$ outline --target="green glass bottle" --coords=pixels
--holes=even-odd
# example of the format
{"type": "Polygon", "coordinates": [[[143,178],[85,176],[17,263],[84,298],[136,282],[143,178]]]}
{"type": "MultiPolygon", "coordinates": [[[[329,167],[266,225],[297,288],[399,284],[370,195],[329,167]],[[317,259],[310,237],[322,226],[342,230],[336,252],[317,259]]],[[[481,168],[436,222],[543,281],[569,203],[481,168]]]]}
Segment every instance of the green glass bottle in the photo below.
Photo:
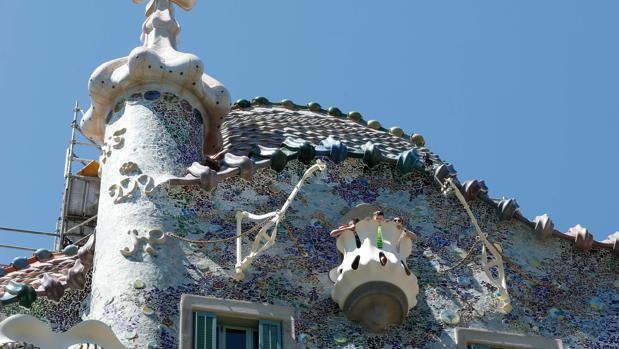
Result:
{"type": "Polygon", "coordinates": [[[383,247],[383,240],[382,231],[382,227],[379,223],[377,233],[377,242],[376,244],[378,248],[382,249],[383,247]]]}

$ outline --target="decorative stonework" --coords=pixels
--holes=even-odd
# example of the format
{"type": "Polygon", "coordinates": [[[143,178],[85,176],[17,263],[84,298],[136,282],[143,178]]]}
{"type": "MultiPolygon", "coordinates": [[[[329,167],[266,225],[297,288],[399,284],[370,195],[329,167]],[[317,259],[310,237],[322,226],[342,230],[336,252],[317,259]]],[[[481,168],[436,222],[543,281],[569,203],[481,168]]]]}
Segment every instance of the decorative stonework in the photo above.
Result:
{"type": "Polygon", "coordinates": [[[285,217],[287,211],[307,179],[311,177],[316,171],[324,171],[326,167],[325,163],[318,159],[315,165],[311,166],[303,175],[293,189],[281,208],[273,212],[259,215],[244,211],[237,211],[236,216],[237,227],[236,232],[237,237],[236,242],[236,253],[235,278],[241,280],[245,278],[245,271],[258,256],[274,245],[276,240],[278,227],[285,217]],[[256,222],[260,222],[253,242],[249,253],[243,257],[242,238],[244,234],[242,227],[243,219],[247,219],[256,222]]]}
{"type": "Polygon", "coordinates": [[[163,245],[166,241],[166,235],[160,230],[152,230],[147,233],[145,237],[139,237],[139,234],[137,230],[131,230],[127,232],[131,239],[131,246],[123,248],[120,252],[124,257],[130,257],[134,255],[138,250],[140,245],[143,245],[143,251],[153,256],[159,255],[155,245],[163,245]]]}
{"type": "Polygon", "coordinates": [[[99,321],[93,320],[85,321],[79,324],[63,333],[55,333],[49,328],[47,324],[29,315],[14,315],[0,322],[0,345],[8,343],[27,343],[41,348],[50,349],[66,349],[75,345],[91,343],[107,349],[125,349],[126,347],[121,344],[109,327],[99,321]]]}
{"type": "MultiPolygon", "coordinates": [[[[403,176],[393,165],[383,163],[369,170],[360,159],[348,159],[338,164],[324,158],[328,165],[325,175],[311,180],[303,188],[278,232],[277,242],[256,259],[241,281],[234,279],[235,246],[233,242],[200,246],[182,244],[192,279],[172,287],[155,285],[144,280],[147,286],[136,295],[154,310],[154,316],[167,326],[161,333],[160,347],[177,347],[178,305],[182,294],[206,295],[219,298],[285,305],[296,309],[295,326],[297,341],[308,348],[328,348],[348,345],[356,347],[426,348],[443,345],[448,348],[454,341],[454,327],[459,326],[561,338],[569,347],[586,348],[612,344],[618,336],[606,328],[615,320],[614,302],[617,260],[607,249],[585,254],[573,250],[572,243],[558,239],[536,240],[532,228],[516,219],[500,221],[494,204],[480,200],[471,203],[471,209],[489,238],[502,246],[502,253],[522,269],[507,263],[505,269],[513,311],[507,314],[501,309],[503,302],[480,262],[480,248],[469,220],[461,205],[452,194],[445,197],[434,183],[433,175],[417,171],[403,176]],[[402,216],[406,228],[419,234],[412,252],[405,262],[419,284],[417,303],[400,326],[390,327],[381,334],[369,333],[365,327],[349,320],[330,295],[333,284],[327,277],[329,270],[339,264],[335,241],[327,232],[340,225],[341,216],[360,203],[366,203],[385,211],[386,217],[402,216]],[[449,273],[439,273],[443,268],[458,264],[473,246],[473,259],[449,273]],[[548,313],[551,307],[563,310],[565,319],[560,324],[548,313]],[[538,285],[524,278],[520,272],[542,282],[538,285]],[[596,265],[594,273],[586,266],[596,265]]],[[[210,192],[196,187],[168,187],[171,200],[162,210],[162,215],[175,218],[177,225],[169,230],[192,239],[223,239],[233,237],[236,210],[271,212],[279,209],[298,180],[308,168],[301,161],[291,160],[279,174],[267,168],[256,170],[250,182],[237,176],[226,178],[210,192]]],[[[125,302],[109,309],[122,321],[135,321],[122,310],[125,302]]],[[[243,246],[251,246],[254,234],[243,238],[243,246]]]]}
{"type": "Polygon", "coordinates": [[[101,155],[100,160],[102,164],[106,164],[108,158],[111,156],[114,149],[119,150],[124,146],[124,135],[126,132],[126,128],[123,128],[116,131],[114,131],[112,135],[107,138],[106,142],[104,142],[101,148],[101,155]]]}
{"type": "Polygon", "coordinates": [[[127,177],[123,179],[117,184],[111,185],[108,190],[109,196],[112,197],[115,204],[122,203],[135,198],[135,197],[140,190],[146,195],[151,195],[155,187],[154,179],[146,174],[144,174],[137,177],[127,177]]]}
{"type": "Polygon", "coordinates": [[[220,128],[223,117],[230,111],[230,98],[227,89],[219,82],[204,73],[203,62],[194,55],[177,51],[178,34],[181,29],[174,16],[174,9],[172,3],[179,4],[188,11],[193,7],[193,1],[179,0],[174,1],[162,0],[154,0],[148,2],[142,36],[143,46],[134,49],[127,57],[119,58],[103,64],[94,71],[89,80],[89,92],[91,96],[92,106],[86,113],[81,122],[81,129],[90,138],[99,143],[103,143],[106,121],[109,114],[115,111],[117,103],[137,89],[146,90],[150,88],[161,89],[188,100],[199,109],[204,121],[203,153],[215,153],[222,147],[220,128]]]}
{"type": "Polygon", "coordinates": [[[587,252],[591,250],[593,246],[593,237],[591,233],[584,227],[579,224],[569,229],[566,235],[574,237],[574,242],[576,249],[581,250],[579,251],[587,252]]]}
{"type": "Polygon", "coordinates": [[[536,216],[534,221],[535,225],[534,229],[535,235],[539,240],[544,240],[551,236],[554,231],[554,223],[547,214],[545,214],[540,216],[536,216]]]}
{"type": "Polygon", "coordinates": [[[125,176],[141,174],[141,171],[136,163],[132,162],[126,162],[120,167],[119,172],[120,174],[125,176]]]}

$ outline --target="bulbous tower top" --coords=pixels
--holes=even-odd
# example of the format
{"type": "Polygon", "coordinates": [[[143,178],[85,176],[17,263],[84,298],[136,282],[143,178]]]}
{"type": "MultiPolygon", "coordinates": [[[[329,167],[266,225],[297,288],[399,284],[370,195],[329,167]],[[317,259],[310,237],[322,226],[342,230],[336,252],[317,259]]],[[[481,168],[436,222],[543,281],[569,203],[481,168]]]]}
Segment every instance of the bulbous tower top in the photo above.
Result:
{"type": "MultiPolygon", "coordinates": [[[[224,117],[230,110],[230,96],[228,90],[218,81],[204,73],[203,63],[196,55],[177,51],[180,31],[180,26],[174,16],[174,4],[185,10],[190,10],[195,4],[197,0],[151,0],[147,3],[145,13],[146,19],[143,24],[141,37],[142,45],[132,50],[128,56],[109,61],[99,66],[91,75],[88,86],[91,99],[91,106],[81,121],[81,127],[84,134],[100,145],[103,141],[107,116],[112,112],[116,104],[120,102],[130,93],[141,90],[155,89],[173,93],[189,101],[201,111],[204,123],[204,131],[203,154],[211,154],[217,152],[222,146],[221,136],[219,128],[224,117]]],[[[144,0],[133,0],[135,4],[144,0]]]]}

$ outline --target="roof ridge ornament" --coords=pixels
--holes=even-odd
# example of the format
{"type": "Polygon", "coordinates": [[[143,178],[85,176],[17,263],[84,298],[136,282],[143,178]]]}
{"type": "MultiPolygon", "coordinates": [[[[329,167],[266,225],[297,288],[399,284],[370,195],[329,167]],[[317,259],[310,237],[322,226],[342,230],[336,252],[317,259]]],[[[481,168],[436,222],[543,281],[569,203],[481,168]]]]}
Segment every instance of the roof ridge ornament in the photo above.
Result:
{"type": "MultiPolygon", "coordinates": [[[[180,32],[181,27],[174,17],[174,10],[173,3],[187,11],[191,10],[198,0],[149,0],[146,6],[145,13],[146,19],[143,24],[140,39],[145,47],[170,46],[177,50],[180,32]]],[[[133,0],[134,3],[139,4],[145,0],[133,0]]]]}

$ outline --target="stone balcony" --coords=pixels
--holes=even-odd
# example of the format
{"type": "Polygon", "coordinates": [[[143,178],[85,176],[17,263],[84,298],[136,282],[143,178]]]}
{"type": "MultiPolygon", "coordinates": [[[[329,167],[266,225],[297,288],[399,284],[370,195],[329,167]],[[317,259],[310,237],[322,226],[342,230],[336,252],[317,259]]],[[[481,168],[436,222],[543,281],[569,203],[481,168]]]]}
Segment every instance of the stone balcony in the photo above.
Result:
{"type": "Polygon", "coordinates": [[[390,325],[398,325],[403,322],[408,313],[417,303],[416,297],[419,290],[416,276],[409,269],[406,263],[406,258],[411,254],[412,241],[404,231],[401,225],[389,220],[384,220],[381,224],[383,245],[381,249],[377,247],[377,234],[379,223],[372,218],[365,218],[357,223],[355,227],[356,233],[351,230],[344,231],[337,239],[337,250],[344,255],[342,262],[336,269],[331,271],[330,276],[334,284],[331,294],[332,299],[337,303],[349,319],[363,324],[371,331],[378,332],[383,330],[390,325]]]}

